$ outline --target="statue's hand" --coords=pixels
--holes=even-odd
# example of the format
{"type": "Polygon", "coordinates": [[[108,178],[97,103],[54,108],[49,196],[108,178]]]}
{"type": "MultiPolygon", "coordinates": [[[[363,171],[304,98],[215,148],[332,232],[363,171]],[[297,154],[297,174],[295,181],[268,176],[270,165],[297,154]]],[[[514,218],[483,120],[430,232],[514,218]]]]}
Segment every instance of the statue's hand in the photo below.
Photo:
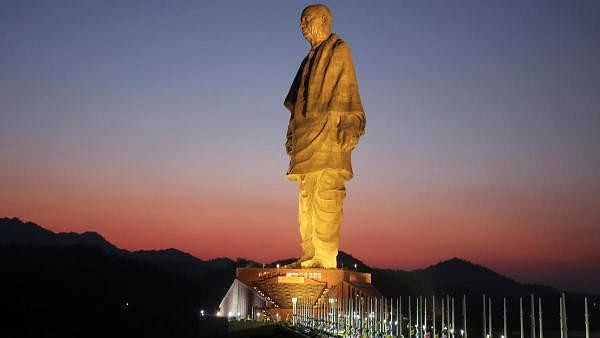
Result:
{"type": "Polygon", "coordinates": [[[347,131],[343,129],[339,129],[337,135],[337,140],[343,151],[351,151],[357,146],[358,142],[358,136],[356,133],[347,131]]]}

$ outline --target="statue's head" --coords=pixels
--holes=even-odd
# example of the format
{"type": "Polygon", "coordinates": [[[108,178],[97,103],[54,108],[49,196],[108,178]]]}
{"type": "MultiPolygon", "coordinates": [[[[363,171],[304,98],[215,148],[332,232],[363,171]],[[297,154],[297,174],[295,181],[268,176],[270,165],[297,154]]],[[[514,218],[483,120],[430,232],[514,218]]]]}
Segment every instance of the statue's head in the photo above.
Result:
{"type": "Polygon", "coordinates": [[[331,25],[333,18],[330,10],[326,5],[320,4],[314,4],[306,7],[302,12],[300,23],[300,28],[305,39],[310,43],[313,48],[329,37],[331,33],[331,25]]]}

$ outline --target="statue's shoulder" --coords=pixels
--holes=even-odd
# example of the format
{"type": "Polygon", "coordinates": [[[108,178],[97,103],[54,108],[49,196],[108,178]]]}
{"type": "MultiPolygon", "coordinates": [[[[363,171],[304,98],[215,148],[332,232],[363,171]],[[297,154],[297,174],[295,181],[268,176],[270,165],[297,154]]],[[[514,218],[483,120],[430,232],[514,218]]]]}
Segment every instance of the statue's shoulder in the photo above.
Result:
{"type": "Polygon", "coordinates": [[[334,39],[332,49],[335,54],[350,54],[351,52],[349,45],[341,38],[336,34],[335,33],[333,37],[334,39]]]}
{"type": "Polygon", "coordinates": [[[333,48],[339,48],[337,47],[343,48],[345,45],[347,48],[347,43],[338,35],[332,32],[331,41],[333,44],[333,48]]]}

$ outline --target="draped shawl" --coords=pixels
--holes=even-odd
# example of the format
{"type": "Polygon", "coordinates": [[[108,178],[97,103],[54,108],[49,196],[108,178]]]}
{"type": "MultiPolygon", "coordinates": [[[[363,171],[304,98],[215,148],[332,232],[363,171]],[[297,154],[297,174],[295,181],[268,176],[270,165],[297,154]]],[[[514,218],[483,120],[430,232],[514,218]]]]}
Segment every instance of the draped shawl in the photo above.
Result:
{"type": "Polygon", "coordinates": [[[349,46],[335,34],[331,34],[325,41],[309,52],[302,62],[283,105],[291,112],[287,135],[286,149],[291,158],[287,174],[292,180],[298,175],[326,169],[339,169],[350,179],[353,175],[351,163],[351,153],[364,131],[366,121],[359,94],[353,62],[349,46]],[[343,146],[341,139],[341,133],[353,140],[349,145],[343,146]]]}

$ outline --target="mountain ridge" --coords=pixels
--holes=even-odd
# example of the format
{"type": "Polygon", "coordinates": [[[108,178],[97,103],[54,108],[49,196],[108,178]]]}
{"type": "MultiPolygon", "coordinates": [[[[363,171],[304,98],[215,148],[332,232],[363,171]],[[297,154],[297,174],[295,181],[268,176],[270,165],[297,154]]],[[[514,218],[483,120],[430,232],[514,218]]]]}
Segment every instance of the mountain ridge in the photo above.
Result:
{"type": "MultiPolygon", "coordinates": [[[[232,265],[239,267],[262,267],[262,264],[248,259],[242,258],[233,259],[225,257],[221,257],[205,260],[175,248],[131,251],[119,248],[108,241],[99,233],[92,231],[87,231],[82,233],[70,232],[54,232],[32,222],[25,222],[16,217],[11,218],[3,217],[0,221],[0,245],[13,244],[35,246],[60,246],[83,245],[95,246],[108,253],[142,260],[166,266],[171,270],[183,270],[192,267],[211,270],[223,268],[232,265]]],[[[444,260],[421,269],[407,270],[374,268],[345,252],[340,251],[338,257],[338,266],[351,270],[355,269],[360,271],[373,273],[373,277],[394,280],[403,278],[421,286],[418,291],[425,292],[437,288],[447,289],[452,285],[461,285],[462,289],[466,289],[486,291],[484,285],[503,284],[498,290],[518,289],[529,286],[537,286],[553,292],[559,292],[558,288],[537,284],[525,284],[500,274],[482,265],[457,257],[444,260]]],[[[295,257],[271,262],[267,266],[285,265],[295,260],[295,257]]],[[[382,282],[382,291],[387,291],[395,288],[382,282]]],[[[494,290],[487,290],[489,294],[494,290]]]]}
{"type": "MultiPolygon", "coordinates": [[[[4,307],[6,321],[12,325],[10,329],[18,333],[31,322],[37,323],[36,331],[24,336],[42,336],[47,328],[53,328],[58,336],[86,336],[86,330],[93,330],[97,336],[119,336],[118,332],[130,332],[129,336],[163,337],[167,336],[192,337],[197,314],[202,308],[207,313],[216,313],[220,302],[234,280],[237,267],[263,267],[260,263],[242,258],[219,258],[204,260],[174,248],[155,250],[128,251],[118,248],[96,233],[54,233],[34,223],[22,221],[16,218],[0,218],[0,259],[3,276],[0,280],[0,299],[11,306],[4,307]],[[75,333],[65,331],[74,325],[79,331],[75,333]]],[[[409,271],[373,268],[348,253],[339,252],[338,264],[349,270],[355,270],[371,273],[372,283],[385,297],[402,297],[405,302],[408,297],[443,295],[459,299],[465,295],[471,330],[480,324],[481,294],[494,298],[494,322],[500,321],[499,299],[507,299],[509,313],[517,313],[519,297],[527,300],[532,293],[544,299],[545,319],[550,327],[558,323],[558,298],[562,291],[548,286],[522,284],[485,267],[456,257],[436,263],[425,268],[409,271]]],[[[582,295],[569,293],[568,297],[569,327],[580,326],[582,295]]],[[[594,308],[600,301],[600,296],[589,296],[594,308]]],[[[270,267],[293,259],[271,262],[270,267]]]]}

